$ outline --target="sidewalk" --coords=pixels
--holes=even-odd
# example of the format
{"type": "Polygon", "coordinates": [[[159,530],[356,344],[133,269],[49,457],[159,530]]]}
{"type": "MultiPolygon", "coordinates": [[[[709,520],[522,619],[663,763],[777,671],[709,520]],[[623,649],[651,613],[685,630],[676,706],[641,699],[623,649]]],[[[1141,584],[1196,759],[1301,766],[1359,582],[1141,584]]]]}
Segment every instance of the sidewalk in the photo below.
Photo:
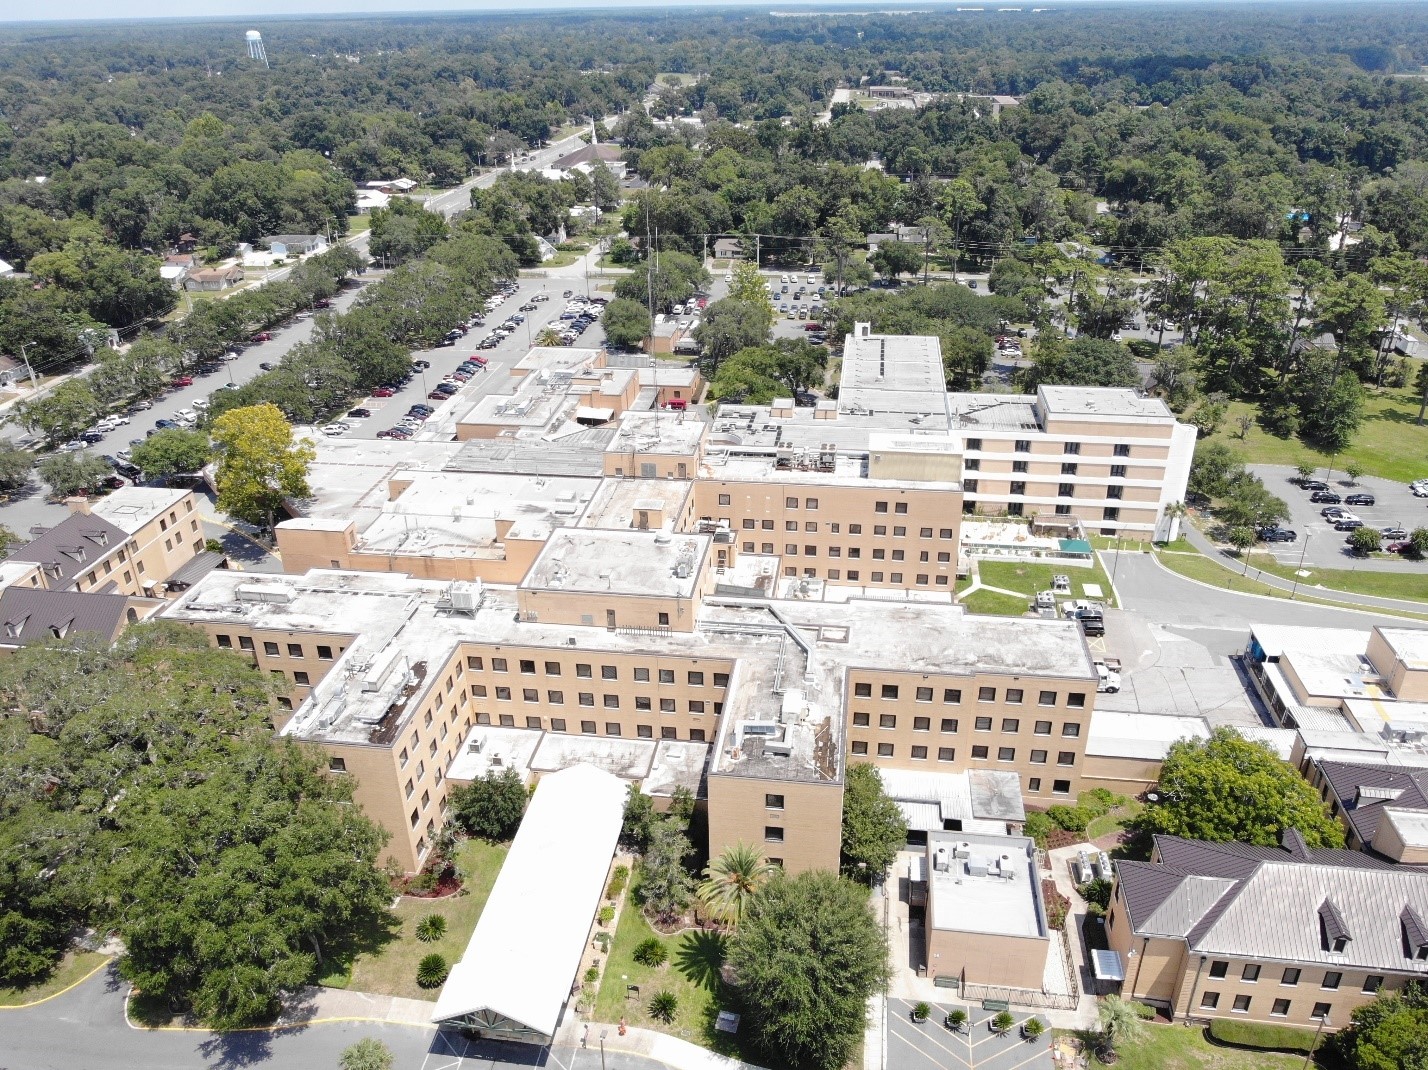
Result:
{"type": "Polygon", "coordinates": [[[758,1067],[711,1051],[685,1040],[656,1031],[627,1026],[624,1035],[620,1035],[619,1025],[583,1021],[568,1008],[552,1047],[597,1049],[600,1045],[600,1037],[604,1036],[604,1051],[608,1054],[636,1055],[657,1061],[677,1070],[763,1070],[758,1067]]]}
{"type": "MultiPolygon", "coordinates": [[[[1428,613],[1428,603],[1338,591],[1302,582],[1297,585],[1299,591],[1317,600],[1353,607],[1394,612],[1428,613]]],[[[1224,551],[1219,548],[1192,523],[1182,523],[1182,532],[1188,541],[1207,557],[1236,574],[1241,574],[1241,566],[1224,551]]],[[[1258,569],[1250,568],[1255,574],[1252,578],[1259,582],[1287,593],[1294,593],[1294,583],[1258,569]]]]}

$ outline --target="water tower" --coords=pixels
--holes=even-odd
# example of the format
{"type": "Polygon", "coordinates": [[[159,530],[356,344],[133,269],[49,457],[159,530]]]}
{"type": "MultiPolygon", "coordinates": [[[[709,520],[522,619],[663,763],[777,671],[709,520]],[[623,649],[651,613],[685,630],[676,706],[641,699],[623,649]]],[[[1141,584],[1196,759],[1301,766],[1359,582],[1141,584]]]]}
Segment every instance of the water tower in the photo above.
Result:
{"type": "Polygon", "coordinates": [[[269,66],[260,32],[255,30],[250,30],[245,33],[249,58],[261,61],[267,69],[269,66]]]}

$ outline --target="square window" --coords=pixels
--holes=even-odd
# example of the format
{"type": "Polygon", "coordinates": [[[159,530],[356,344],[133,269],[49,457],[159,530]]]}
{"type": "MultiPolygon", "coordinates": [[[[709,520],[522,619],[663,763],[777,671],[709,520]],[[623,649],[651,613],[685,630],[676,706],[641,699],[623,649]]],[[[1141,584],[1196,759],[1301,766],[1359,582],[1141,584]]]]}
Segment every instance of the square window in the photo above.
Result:
{"type": "Polygon", "coordinates": [[[1131,448],[1129,444],[1115,444],[1113,452],[1115,457],[1129,457],[1131,453],[1131,448]]]}
{"type": "Polygon", "coordinates": [[[317,645],[317,656],[319,660],[329,661],[334,659],[331,646],[317,645]]]}
{"type": "Polygon", "coordinates": [[[665,713],[673,713],[677,711],[674,698],[660,698],[660,712],[665,713]]]}
{"type": "Polygon", "coordinates": [[[1067,707],[1075,709],[1080,709],[1085,707],[1086,699],[1085,693],[1073,693],[1068,693],[1067,700],[1067,707]]]}
{"type": "Polygon", "coordinates": [[[495,697],[499,700],[507,701],[511,700],[511,688],[504,686],[497,686],[495,689],[495,697]]]}
{"type": "Polygon", "coordinates": [[[649,669],[646,667],[638,667],[633,670],[633,677],[636,682],[649,682],[650,678],[649,669]]]}
{"type": "Polygon", "coordinates": [[[523,695],[523,701],[530,702],[539,702],[539,693],[538,689],[532,688],[524,688],[522,693],[523,695]]]}
{"type": "Polygon", "coordinates": [[[1311,1013],[1311,1019],[1318,1020],[1328,1018],[1331,1010],[1331,1004],[1324,1002],[1316,1002],[1311,1013]]]}
{"type": "Polygon", "coordinates": [[[581,692],[578,695],[578,705],[586,707],[592,707],[595,705],[593,693],[581,692]]]}
{"type": "Polygon", "coordinates": [[[1251,997],[1248,995],[1236,995],[1233,1004],[1233,1011],[1239,1013],[1248,1013],[1251,1005],[1251,997]]]}
{"type": "Polygon", "coordinates": [[[1052,731],[1052,722],[1047,720],[1038,720],[1034,722],[1034,733],[1037,735],[1050,735],[1052,731]]]}
{"type": "Polygon", "coordinates": [[[939,732],[946,733],[956,733],[959,729],[959,721],[954,718],[941,718],[939,732]]]}
{"type": "Polygon", "coordinates": [[[924,716],[914,717],[913,730],[923,732],[930,731],[930,718],[924,716]]]}
{"type": "Polygon", "coordinates": [[[1293,986],[1298,984],[1301,976],[1301,970],[1298,968],[1286,968],[1283,972],[1281,980],[1281,984],[1287,986],[1293,986]]]}
{"type": "Polygon", "coordinates": [[[1000,747],[998,753],[998,761],[1010,762],[1015,761],[1015,749],[1010,747],[1000,747]]]}
{"type": "Polygon", "coordinates": [[[304,671],[295,671],[293,675],[294,683],[300,685],[309,685],[309,674],[304,671]]]}
{"type": "Polygon", "coordinates": [[[1365,993],[1374,993],[1381,989],[1384,983],[1384,975],[1367,975],[1361,990],[1365,993]]]}
{"type": "Polygon", "coordinates": [[[1004,701],[1009,704],[1021,704],[1023,701],[1024,693],[1023,689],[1017,688],[1010,688],[1006,690],[1004,701]]]}
{"type": "Polygon", "coordinates": [[[518,663],[519,667],[519,671],[523,674],[533,674],[536,672],[535,661],[532,659],[519,659],[518,663]]]}
{"type": "Polygon", "coordinates": [[[508,672],[507,659],[504,658],[492,657],[492,671],[497,672],[508,672]]]}
{"type": "Polygon", "coordinates": [[[591,664],[577,663],[576,668],[576,677],[582,679],[589,679],[593,678],[593,670],[591,664]]]}
{"type": "Polygon", "coordinates": [[[1075,753],[1068,751],[1058,752],[1058,766],[1070,766],[1075,764],[1075,753]]]}
{"type": "Polygon", "coordinates": [[[729,494],[725,493],[718,494],[718,504],[722,506],[726,506],[731,504],[731,499],[729,494]]]}
{"type": "Polygon", "coordinates": [[[1058,779],[1053,781],[1053,785],[1052,790],[1053,794],[1064,795],[1069,795],[1070,791],[1070,781],[1058,779]]]}
{"type": "Polygon", "coordinates": [[[637,726],[637,738],[648,739],[653,739],[653,728],[649,725],[641,724],[637,726]]]}
{"type": "Polygon", "coordinates": [[[879,583],[883,582],[883,573],[879,571],[875,571],[870,574],[870,581],[874,583],[879,583]]]}
{"type": "Polygon", "coordinates": [[[346,773],[345,759],[338,757],[329,757],[329,772],[342,773],[346,773]]]}
{"type": "Polygon", "coordinates": [[[890,743],[879,743],[877,747],[877,755],[880,757],[892,757],[894,753],[894,746],[890,743]]]}
{"type": "Polygon", "coordinates": [[[960,704],[961,700],[961,690],[949,688],[944,690],[943,695],[943,700],[944,704],[960,704]]]}
{"type": "Polygon", "coordinates": [[[897,700],[899,693],[899,686],[894,684],[883,684],[881,687],[881,698],[885,700],[897,700]]]}
{"type": "Polygon", "coordinates": [[[605,725],[605,735],[617,737],[621,735],[621,725],[616,722],[607,722],[605,725]]]}
{"type": "Polygon", "coordinates": [[[978,697],[978,702],[992,702],[996,701],[996,688],[985,686],[979,688],[978,697]]]}
{"type": "Polygon", "coordinates": [[[1213,1009],[1217,1008],[1219,1001],[1219,993],[1206,991],[1202,996],[1200,1006],[1203,1009],[1213,1009]]]}
{"type": "Polygon", "coordinates": [[[867,727],[870,723],[870,714],[866,712],[854,712],[853,717],[853,725],[856,727],[867,727]]]}
{"type": "Polygon", "coordinates": [[[765,807],[771,809],[784,809],[785,802],[783,794],[766,794],[765,799],[765,807]]]}
{"type": "Polygon", "coordinates": [[[264,641],[264,651],[265,655],[275,657],[280,656],[279,646],[276,642],[264,641]]]}
{"type": "Polygon", "coordinates": [[[868,752],[868,745],[866,741],[854,740],[851,745],[851,750],[852,754],[865,756],[868,752]]]}
{"type": "Polygon", "coordinates": [[[879,719],[880,721],[880,728],[885,729],[895,729],[897,721],[896,715],[892,714],[882,714],[879,719]]]}
{"type": "Polygon", "coordinates": [[[784,831],[782,827],[776,826],[765,826],[764,835],[765,842],[778,843],[784,842],[784,831]]]}
{"type": "Polygon", "coordinates": [[[558,690],[547,690],[547,700],[549,704],[555,705],[559,705],[563,704],[563,692],[558,690]]]}
{"type": "Polygon", "coordinates": [[[1340,986],[1342,979],[1342,973],[1337,971],[1330,971],[1325,973],[1324,977],[1321,984],[1322,989],[1337,990],[1340,986]]]}
{"type": "Polygon", "coordinates": [[[1033,777],[1028,780],[1028,792],[1039,793],[1041,790],[1041,786],[1042,782],[1040,777],[1033,777]]]}
{"type": "Polygon", "coordinates": [[[978,731],[991,731],[992,727],[992,718],[989,716],[977,716],[974,721],[974,729],[978,731]]]}
{"type": "Polygon", "coordinates": [[[525,719],[527,729],[539,730],[542,726],[542,722],[540,716],[527,716],[525,719]]]}
{"type": "Polygon", "coordinates": [[[903,574],[900,572],[892,572],[889,577],[889,582],[895,584],[901,584],[903,581],[903,574]]]}
{"type": "Polygon", "coordinates": [[[1077,738],[1080,736],[1081,724],[1073,722],[1063,723],[1061,735],[1066,738],[1077,738]]]}
{"type": "Polygon", "coordinates": [[[1030,753],[1030,762],[1033,764],[1045,764],[1047,760],[1047,751],[1043,749],[1033,749],[1030,753]]]}
{"type": "Polygon", "coordinates": [[[989,752],[989,748],[983,744],[979,746],[973,746],[972,751],[972,759],[984,759],[988,758],[989,752]]]}
{"type": "Polygon", "coordinates": [[[850,582],[857,582],[860,577],[860,572],[857,570],[848,570],[847,575],[847,580],[850,582]]]}
{"type": "Polygon", "coordinates": [[[472,656],[468,656],[467,661],[467,669],[478,670],[483,669],[483,659],[480,657],[472,656]]]}
{"type": "Polygon", "coordinates": [[[596,725],[594,721],[586,720],[581,720],[581,732],[584,734],[588,734],[592,735],[596,734],[596,725]]]}
{"type": "Polygon", "coordinates": [[[635,701],[635,709],[638,711],[648,711],[652,710],[652,701],[650,697],[646,696],[636,696],[635,701]]]}
{"type": "Polygon", "coordinates": [[[914,745],[911,749],[911,757],[915,760],[926,760],[928,748],[924,745],[914,745]]]}
{"type": "Polygon", "coordinates": [[[287,652],[289,657],[297,659],[304,658],[303,649],[300,644],[290,643],[287,646],[287,652]]]}
{"type": "Polygon", "coordinates": [[[616,666],[601,665],[601,678],[605,680],[614,680],[618,679],[618,671],[616,666]]]}
{"type": "Polygon", "coordinates": [[[765,519],[760,521],[760,530],[774,530],[774,521],[771,519],[765,519]]]}
{"type": "Polygon", "coordinates": [[[955,761],[955,748],[945,747],[939,747],[938,752],[938,761],[955,761]]]}
{"type": "Polygon", "coordinates": [[[620,708],[620,700],[618,695],[604,694],[602,700],[603,707],[609,709],[616,709],[620,708]]]}
{"type": "Polygon", "coordinates": [[[1004,733],[1015,733],[1019,731],[1019,718],[1003,718],[1001,729],[1004,733]]]}
{"type": "Polygon", "coordinates": [[[660,738],[673,740],[678,738],[676,728],[669,726],[665,726],[661,728],[661,733],[660,738]]]}
{"type": "Polygon", "coordinates": [[[1244,966],[1242,970],[1242,981],[1249,983],[1254,983],[1258,981],[1261,971],[1261,967],[1257,964],[1250,963],[1244,966]]]}
{"type": "Polygon", "coordinates": [[[658,672],[658,682],[661,684],[673,684],[675,680],[674,670],[670,669],[660,669],[658,672]]]}
{"type": "Polygon", "coordinates": [[[1271,1011],[1271,1016],[1275,1016],[1284,1017],[1288,1015],[1291,1003],[1290,999],[1278,998],[1273,1001],[1271,1011]]]}
{"type": "Polygon", "coordinates": [[[218,634],[215,638],[218,648],[231,649],[233,644],[230,636],[225,634],[218,634]]]}
{"type": "Polygon", "coordinates": [[[1015,495],[1025,495],[1026,491],[1026,485],[1025,481],[1015,481],[1010,484],[1010,494],[1015,495]]]}
{"type": "Polygon", "coordinates": [[[689,712],[695,714],[703,714],[705,711],[705,701],[701,700],[689,700],[688,704],[689,712]]]}

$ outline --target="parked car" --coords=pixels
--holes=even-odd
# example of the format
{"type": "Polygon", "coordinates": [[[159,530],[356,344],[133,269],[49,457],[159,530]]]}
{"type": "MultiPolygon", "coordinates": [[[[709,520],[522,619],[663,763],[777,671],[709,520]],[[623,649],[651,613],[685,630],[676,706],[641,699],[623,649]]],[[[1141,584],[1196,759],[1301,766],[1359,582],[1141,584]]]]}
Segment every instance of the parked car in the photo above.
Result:
{"type": "Polygon", "coordinates": [[[1376,500],[1374,494],[1364,493],[1354,493],[1345,497],[1344,502],[1347,505],[1371,507],[1375,505],[1376,500]]]}
{"type": "Polygon", "coordinates": [[[1258,534],[1261,540],[1267,542],[1295,542],[1297,538],[1297,532],[1293,530],[1275,526],[1261,529],[1258,534]]]}
{"type": "Polygon", "coordinates": [[[1303,479],[1305,480],[1299,481],[1301,488],[1307,491],[1325,491],[1329,489],[1328,483],[1322,481],[1311,479],[1303,479]]]}
{"type": "Polygon", "coordinates": [[[322,434],[330,436],[338,436],[343,434],[348,430],[347,426],[340,424],[329,424],[324,426],[320,429],[322,434]]]}
{"type": "Polygon", "coordinates": [[[1405,528],[1391,526],[1380,529],[1380,534],[1384,539],[1393,540],[1404,540],[1409,537],[1409,533],[1405,528]]]}
{"type": "Polygon", "coordinates": [[[1365,525],[1362,520],[1350,514],[1340,515],[1334,525],[1335,529],[1341,531],[1352,531],[1365,525]]]}
{"type": "Polygon", "coordinates": [[[193,385],[194,381],[192,377],[187,375],[182,375],[174,378],[171,382],[171,386],[178,388],[188,387],[193,385]]]}
{"type": "Polygon", "coordinates": [[[210,400],[206,398],[199,398],[194,400],[191,404],[191,408],[200,412],[209,408],[211,404],[210,400]]]}
{"type": "Polygon", "coordinates": [[[270,371],[276,366],[270,362],[264,361],[259,363],[259,368],[264,371],[270,371]]]}
{"type": "Polygon", "coordinates": [[[266,342],[271,341],[272,337],[271,333],[267,331],[261,331],[252,336],[252,342],[266,342]]]}
{"type": "Polygon", "coordinates": [[[155,427],[160,430],[175,429],[181,427],[178,423],[170,419],[160,419],[155,422],[155,427]]]}
{"type": "Polygon", "coordinates": [[[423,359],[413,360],[412,364],[413,368],[420,370],[428,370],[431,366],[429,361],[423,359]]]}
{"type": "Polygon", "coordinates": [[[450,395],[445,392],[438,390],[432,390],[427,396],[429,400],[445,401],[449,399],[450,395]]]}
{"type": "Polygon", "coordinates": [[[377,387],[372,390],[371,396],[378,398],[389,398],[394,396],[396,391],[388,387],[377,387]]]}
{"type": "Polygon", "coordinates": [[[370,410],[363,408],[355,408],[347,413],[348,417],[359,419],[367,418],[371,416],[370,410]]]}
{"type": "Polygon", "coordinates": [[[1331,491],[1326,490],[1314,492],[1310,498],[1311,502],[1318,504],[1339,504],[1343,501],[1340,495],[1331,491]]]}

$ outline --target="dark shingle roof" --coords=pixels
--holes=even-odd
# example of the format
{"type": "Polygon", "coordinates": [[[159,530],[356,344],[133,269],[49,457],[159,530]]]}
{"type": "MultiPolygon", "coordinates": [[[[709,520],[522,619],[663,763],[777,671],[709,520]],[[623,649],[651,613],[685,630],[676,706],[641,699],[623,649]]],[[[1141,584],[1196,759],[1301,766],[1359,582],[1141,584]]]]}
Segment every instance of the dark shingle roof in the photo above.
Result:
{"type": "Polygon", "coordinates": [[[1249,875],[1260,862],[1298,861],[1324,865],[1371,869],[1394,868],[1391,862],[1361,852],[1342,849],[1309,849],[1303,854],[1278,846],[1268,846],[1188,840],[1172,836],[1158,835],[1154,838],[1158,858],[1168,866],[1202,875],[1239,879],[1249,875]]]}
{"type": "Polygon", "coordinates": [[[1317,766],[1330,787],[1355,835],[1364,843],[1372,845],[1377,832],[1384,807],[1389,804],[1399,808],[1428,809],[1428,769],[1319,760],[1317,766]],[[1371,795],[1360,798],[1359,791],[1366,788],[1371,790],[1371,795]]]}
{"type": "Polygon", "coordinates": [[[1161,865],[1130,860],[1118,861],[1116,870],[1124,898],[1130,917],[1132,928],[1139,929],[1162,903],[1174,893],[1184,878],[1184,874],[1161,865]]]}
{"type": "Polygon", "coordinates": [[[73,513],[47,532],[14,551],[11,557],[17,560],[38,562],[45,571],[47,583],[53,588],[68,586],[76,577],[92,568],[94,563],[124,543],[128,537],[121,529],[99,517],[87,514],[73,513]]]}
{"type": "Polygon", "coordinates": [[[77,633],[94,632],[107,640],[115,636],[125,616],[129,601],[126,596],[46,590],[42,588],[10,587],[0,593],[0,646],[21,646],[41,640],[68,637],[77,633]]]}
{"type": "Polygon", "coordinates": [[[622,150],[617,146],[604,143],[587,145],[568,154],[555,161],[553,165],[555,169],[568,169],[578,164],[591,163],[597,160],[605,162],[613,162],[622,159],[622,150]]]}

